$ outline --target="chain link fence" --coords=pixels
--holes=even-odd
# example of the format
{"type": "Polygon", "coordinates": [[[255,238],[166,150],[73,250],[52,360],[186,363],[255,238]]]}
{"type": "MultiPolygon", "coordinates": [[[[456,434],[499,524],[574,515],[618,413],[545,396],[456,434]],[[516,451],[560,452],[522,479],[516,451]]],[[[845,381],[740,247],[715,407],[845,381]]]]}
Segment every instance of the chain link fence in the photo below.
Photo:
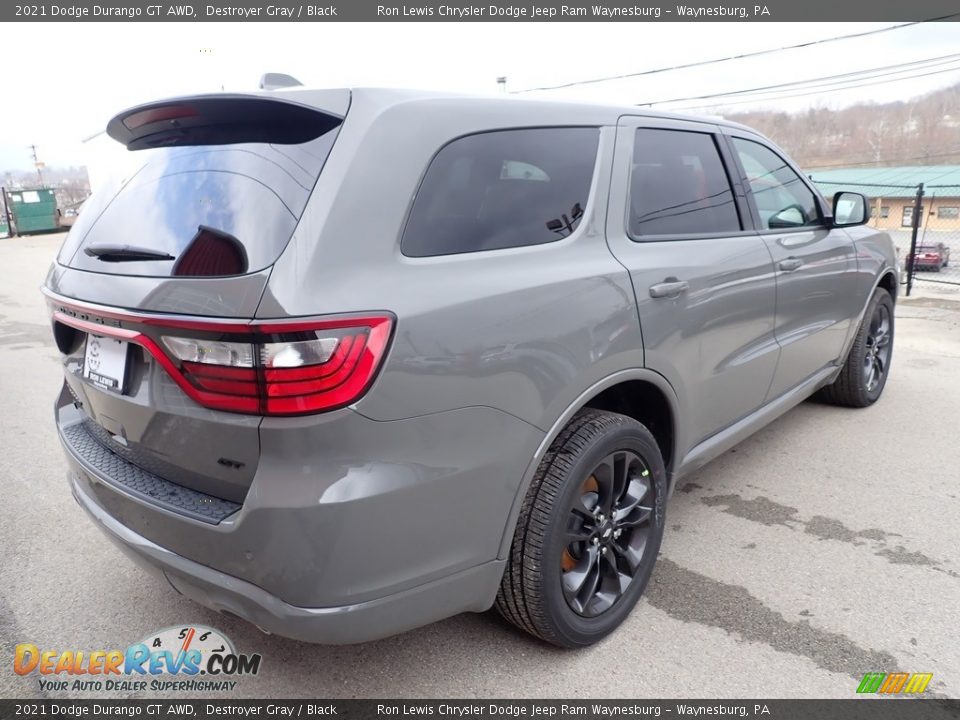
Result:
{"type": "Polygon", "coordinates": [[[812,179],[828,198],[842,189],[865,194],[870,199],[871,217],[868,224],[889,233],[897,246],[899,258],[906,275],[907,296],[916,282],[924,282],[960,285],[960,185],[887,185],[817,180],[815,172],[812,179]]]}

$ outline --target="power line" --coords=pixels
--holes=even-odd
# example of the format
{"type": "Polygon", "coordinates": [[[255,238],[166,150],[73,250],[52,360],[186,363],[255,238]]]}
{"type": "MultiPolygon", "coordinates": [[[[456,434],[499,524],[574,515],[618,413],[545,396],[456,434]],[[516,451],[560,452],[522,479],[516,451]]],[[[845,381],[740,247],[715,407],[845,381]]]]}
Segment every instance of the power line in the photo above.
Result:
{"type": "Polygon", "coordinates": [[[705,105],[686,106],[681,108],[671,108],[672,111],[684,111],[727,106],[733,105],[752,104],[765,101],[772,101],[802,97],[865,87],[874,85],[901,82],[906,80],[954,72],[959,71],[960,67],[953,67],[935,71],[914,74],[890,80],[881,80],[874,82],[867,82],[829,89],[819,90],[808,92],[783,95],[776,97],[757,100],[757,99],[742,100],[733,102],[722,102],[705,105]]]}
{"type": "Polygon", "coordinates": [[[918,70],[952,63],[960,59],[960,52],[930,58],[838,74],[732,91],[654,101],[642,105],[655,105],[692,100],[707,99],[742,95],[765,94],[782,91],[789,88],[810,85],[806,89],[839,85],[860,80],[871,79],[908,72],[911,68],[918,70]],[[891,70],[893,72],[881,72],[891,70]]]}
{"type": "Polygon", "coordinates": [[[644,76],[726,62],[767,55],[779,52],[810,47],[840,41],[874,35],[930,22],[946,20],[960,16],[960,12],[926,20],[898,24],[879,29],[832,37],[769,49],[708,60],[693,62],[629,73],[575,81],[554,85],[537,87],[511,91],[510,94],[518,94],[532,92],[553,90],[644,76]]]}

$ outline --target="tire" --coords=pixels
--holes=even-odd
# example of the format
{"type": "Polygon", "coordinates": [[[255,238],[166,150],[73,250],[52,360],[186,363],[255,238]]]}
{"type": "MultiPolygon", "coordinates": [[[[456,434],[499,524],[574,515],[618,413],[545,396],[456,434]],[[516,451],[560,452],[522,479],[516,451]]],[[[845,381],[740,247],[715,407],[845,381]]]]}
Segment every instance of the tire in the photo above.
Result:
{"type": "Polygon", "coordinates": [[[512,624],[549,643],[569,649],[592,645],[616,629],[627,617],[643,593],[655,563],[663,535],[667,477],[659,447],[648,428],[627,416],[585,408],[576,414],[552,444],[538,468],[520,510],[508,561],[496,601],[497,610],[512,624]]]}
{"type": "Polygon", "coordinates": [[[888,291],[877,287],[866,310],[855,340],[841,371],[834,382],[820,391],[819,397],[829,403],[842,406],[863,408],[873,404],[881,395],[888,377],[893,348],[894,334],[894,303],[888,291]]]}

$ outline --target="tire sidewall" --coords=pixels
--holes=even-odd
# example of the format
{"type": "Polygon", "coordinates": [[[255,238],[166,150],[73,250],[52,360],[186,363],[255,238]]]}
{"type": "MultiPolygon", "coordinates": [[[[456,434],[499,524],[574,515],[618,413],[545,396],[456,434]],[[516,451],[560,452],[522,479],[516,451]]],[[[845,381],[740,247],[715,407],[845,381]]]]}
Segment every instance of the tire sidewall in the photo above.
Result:
{"type": "Polygon", "coordinates": [[[640,424],[625,417],[625,422],[595,438],[580,455],[570,469],[563,488],[547,526],[541,567],[543,571],[543,599],[555,630],[569,645],[580,646],[592,644],[617,628],[629,614],[643,593],[658,554],[664,531],[666,491],[666,473],[658,447],[653,439],[640,424]],[[563,540],[570,508],[585,479],[604,457],[617,450],[629,450],[638,454],[650,469],[655,497],[648,544],[649,560],[614,607],[594,618],[582,617],[570,608],[564,596],[561,583],[561,555],[565,546],[563,540]]]}

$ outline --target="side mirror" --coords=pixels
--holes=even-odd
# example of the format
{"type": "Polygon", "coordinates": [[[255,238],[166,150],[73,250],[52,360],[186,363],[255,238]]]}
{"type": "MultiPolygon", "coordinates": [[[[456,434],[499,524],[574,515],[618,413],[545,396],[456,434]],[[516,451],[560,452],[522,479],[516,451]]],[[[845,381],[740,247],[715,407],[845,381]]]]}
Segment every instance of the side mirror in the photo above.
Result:
{"type": "Polygon", "coordinates": [[[785,229],[801,227],[807,223],[802,209],[799,205],[792,205],[781,210],[777,213],[769,218],[767,226],[771,229],[785,229]]]}
{"type": "Polygon", "coordinates": [[[836,193],[833,198],[833,227],[846,227],[857,226],[865,224],[869,220],[868,202],[866,197],[859,193],[843,191],[836,193]]]}

